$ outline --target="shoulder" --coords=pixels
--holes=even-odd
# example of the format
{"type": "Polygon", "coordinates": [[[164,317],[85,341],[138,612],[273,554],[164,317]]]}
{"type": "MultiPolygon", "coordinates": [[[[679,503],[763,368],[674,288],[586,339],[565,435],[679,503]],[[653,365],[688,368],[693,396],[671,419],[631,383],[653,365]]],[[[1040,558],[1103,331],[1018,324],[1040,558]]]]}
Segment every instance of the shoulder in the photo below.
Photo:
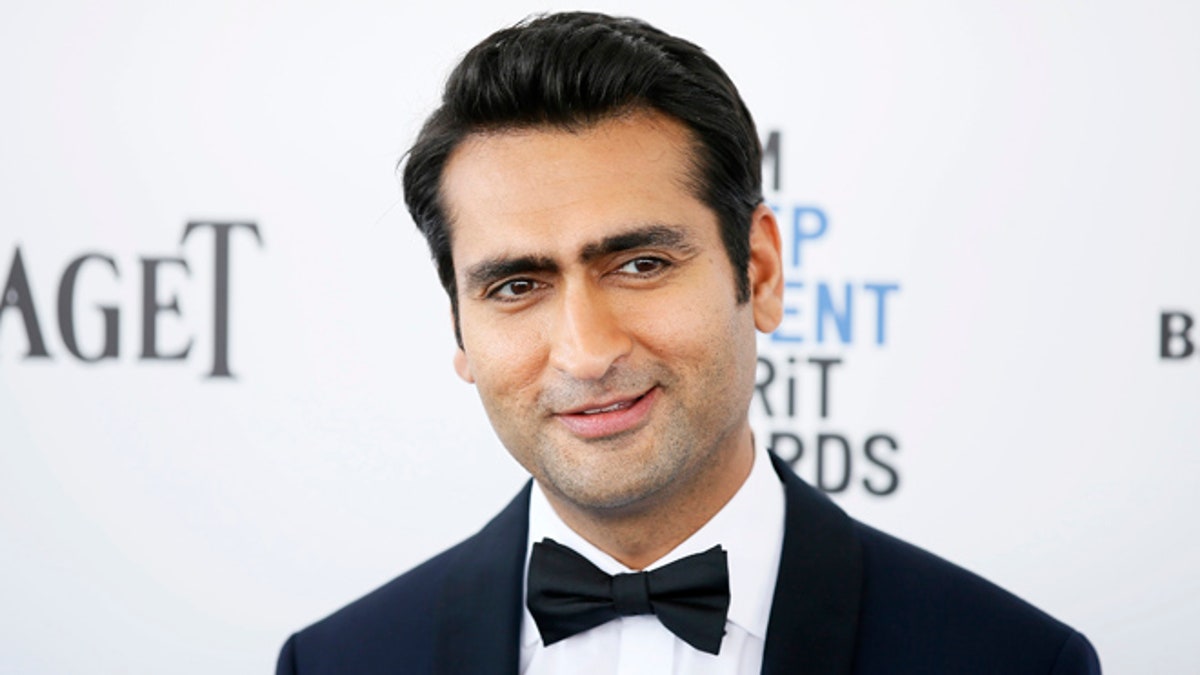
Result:
{"type": "Polygon", "coordinates": [[[427,561],[293,635],[289,640],[280,659],[279,673],[348,673],[371,672],[372,664],[395,663],[398,655],[415,668],[413,672],[427,672],[431,663],[434,625],[430,618],[434,614],[449,570],[471,541],[467,540],[427,561]],[[285,669],[284,661],[304,665],[300,668],[285,669]]]}
{"type": "Polygon", "coordinates": [[[1095,651],[1081,634],[1020,598],[985,579],[906,542],[854,521],[853,527],[862,546],[863,578],[857,665],[859,672],[1099,673],[1095,651]]]}
{"type": "Polygon", "coordinates": [[[806,636],[808,647],[834,652],[837,669],[863,673],[1043,673],[1057,675],[1100,672],[1095,650],[1081,634],[1030,604],[990,582],[935,555],[854,520],[827,497],[797,477],[787,464],[772,454],[772,461],[786,488],[788,515],[776,602],[784,601],[785,607],[772,607],[772,622],[778,616],[791,644],[806,636]],[[836,623],[823,633],[811,626],[836,623]]]}
{"type": "Polygon", "coordinates": [[[465,634],[475,631],[475,642],[485,642],[492,633],[505,632],[494,637],[501,645],[516,644],[515,628],[520,606],[520,576],[523,570],[528,508],[529,484],[477,534],[436,556],[292,636],[283,647],[277,666],[277,675],[340,675],[396,672],[398,667],[409,673],[434,672],[438,659],[457,659],[462,655],[445,653],[447,644],[441,634],[465,634]]]}

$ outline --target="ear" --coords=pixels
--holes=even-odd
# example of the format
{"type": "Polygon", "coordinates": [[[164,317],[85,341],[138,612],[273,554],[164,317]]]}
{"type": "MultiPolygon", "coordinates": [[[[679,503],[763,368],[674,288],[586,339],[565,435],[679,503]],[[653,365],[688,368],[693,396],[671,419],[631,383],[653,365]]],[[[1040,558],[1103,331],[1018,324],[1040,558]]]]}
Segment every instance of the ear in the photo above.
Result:
{"type": "Polygon", "coordinates": [[[748,269],[750,288],[750,300],[752,304],[756,328],[763,333],[770,333],[778,327],[782,319],[784,282],[782,273],[781,240],[778,225],[773,212],[766,204],[759,204],[752,216],[750,231],[750,253],[748,269]]]}
{"type": "Polygon", "coordinates": [[[453,365],[456,372],[465,382],[472,384],[475,382],[473,374],[471,372],[469,362],[462,343],[460,329],[456,309],[452,304],[451,311],[451,318],[456,340],[458,345],[453,358],[453,365]]]}
{"type": "Polygon", "coordinates": [[[455,352],[453,360],[454,368],[459,377],[469,384],[473,384],[475,380],[470,368],[469,362],[464,350],[460,346],[455,352]]]}

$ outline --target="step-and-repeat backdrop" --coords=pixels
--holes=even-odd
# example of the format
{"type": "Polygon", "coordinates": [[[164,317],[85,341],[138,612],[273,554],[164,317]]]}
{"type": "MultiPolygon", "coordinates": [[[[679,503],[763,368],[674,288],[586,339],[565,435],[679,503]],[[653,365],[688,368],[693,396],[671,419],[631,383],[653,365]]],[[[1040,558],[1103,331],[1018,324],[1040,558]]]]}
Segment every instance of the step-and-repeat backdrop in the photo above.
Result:
{"type": "MultiPolygon", "coordinates": [[[[18,2],[0,24],[0,673],[267,673],[285,636],[476,530],[525,480],[493,435],[472,389],[454,377],[448,305],[402,203],[394,170],[459,55],[490,31],[548,6],[524,3],[153,3],[18,2]]],[[[1198,672],[1200,570],[1200,325],[1200,11],[1186,3],[756,3],[707,7],[658,2],[592,4],[641,17],[704,45],[729,71],[756,115],[764,143],[767,198],[781,218],[788,278],[784,325],[763,339],[752,415],[759,436],[854,515],[984,574],[1088,634],[1111,672],[1198,672]]]]}

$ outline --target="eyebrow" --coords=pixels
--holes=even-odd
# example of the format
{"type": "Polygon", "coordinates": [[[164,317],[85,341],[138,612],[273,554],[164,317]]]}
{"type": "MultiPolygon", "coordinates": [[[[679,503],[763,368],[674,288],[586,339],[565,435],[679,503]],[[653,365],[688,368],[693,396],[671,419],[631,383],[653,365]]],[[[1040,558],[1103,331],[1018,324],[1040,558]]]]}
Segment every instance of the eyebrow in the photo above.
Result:
{"type": "MultiPolygon", "coordinates": [[[[600,258],[633,249],[655,247],[673,249],[684,252],[692,252],[695,248],[682,228],[661,224],[651,224],[630,229],[584,245],[579,254],[579,261],[588,264],[600,258]]],[[[513,257],[500,256],[482,261],[465,270],[468,289],[475,291],[483,289],[504,278],[526,274],[554,274],[561,271],[561,265],[551,257],[536,255],[513,257]]]]}
{"type": "Polygon", "coordinates": [[[688,235],[680,228],[659,224],[653,224],[635,228],[631,230],[606,237],[598,242],[590,243],[584,246],[580,254],[581,262],[588,263],[605,256],[639,248],[658,247],[689,251],[694,248],[688,241],[688,235]]]}
{"type": "Polygon", "coordinates": [[[521,256],[515,258],[499,257],[483,261],[472,266],[465,272],[470,290],[484,289],[496,281],[510,276],[534,273],[557,273],[560,268],[558,263],[551,258],[543,256],[521,256]]]}

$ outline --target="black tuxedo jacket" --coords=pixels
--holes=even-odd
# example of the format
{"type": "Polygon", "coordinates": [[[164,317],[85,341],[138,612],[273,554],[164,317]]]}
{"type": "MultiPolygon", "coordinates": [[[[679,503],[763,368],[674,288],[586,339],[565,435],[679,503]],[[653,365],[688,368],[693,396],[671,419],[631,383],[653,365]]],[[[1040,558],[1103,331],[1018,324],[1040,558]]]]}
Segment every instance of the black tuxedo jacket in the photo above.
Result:
{"type": "MultiPolygon", "coordinates": [[[[786,489],[785,535],[766,641],[763,668],[764,674],[907,673],[1033,674],[1100,673],[1097,656],[1084,636],[1002,589],[935,556],[853,520],[827,498],[799,479],[779,458],[771,457],[786,489]]],[[[281,651],[277,675],[455,674],[470,675],[517,675],[518,665],[530,485],[477,534],[319,622],[291,636],[281,651]]]]}

